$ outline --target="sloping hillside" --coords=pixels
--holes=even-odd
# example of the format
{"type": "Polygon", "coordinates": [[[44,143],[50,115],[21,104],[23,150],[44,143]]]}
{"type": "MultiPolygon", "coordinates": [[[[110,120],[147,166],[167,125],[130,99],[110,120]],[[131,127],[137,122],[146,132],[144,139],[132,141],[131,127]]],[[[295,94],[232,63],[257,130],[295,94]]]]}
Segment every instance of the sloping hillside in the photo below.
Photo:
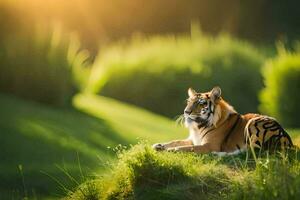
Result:
{"type": "Polygon", "coordinates": [[[50,196],[61,195],[64,191],[60,187],[59,181],[67,188],[73,187],[78,184],[70,179],[66,173],[68,172],[80,182],[81,168],[85,175],[96,170],[101,172],[102,166],[106,160],[114,157],[113,151],[107,146],[114,147],[119,144],[133,144],[142,139],[146,139],[151,142],[157,142],[163,140],[168,140],[173,138],[184,137],[183,129],[175,125],[175,123],[167,119],[137,108],[107,98],[91,96],[79,95],[74,98],[74,108],[56,108],[43,105],[18,99],[0,94],[0,133],[1,135],[0,146],[1,169],[0,174],[0,199],[7,197],[18,197],[34,195],[38,197],[41,195],[50,196]],[[23,185],[22,176],[25,180],[23,185]]]}

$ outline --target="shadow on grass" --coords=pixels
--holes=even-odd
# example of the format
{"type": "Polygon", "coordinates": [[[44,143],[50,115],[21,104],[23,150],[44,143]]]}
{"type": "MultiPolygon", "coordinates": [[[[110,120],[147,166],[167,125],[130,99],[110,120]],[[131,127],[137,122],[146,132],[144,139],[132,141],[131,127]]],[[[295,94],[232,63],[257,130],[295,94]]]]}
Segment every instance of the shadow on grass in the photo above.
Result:
{"type": "Polygon", "coordinates": [[[41,172],[53,175],[52,176],[59,179],[67,185],[75,186],[64,173],[64,172],[55,165],[61,166],[67,170],[77,178],[80,176],[79,162],[84,166],[82,170],[90,172],[94,168],[99,168],[106,160],[112,158],[113,151],[106,148],[110,145],[115,147],[118,143],[126,145],[127,141],[116,133],[113,128],[102,119],[93,117],[79,111],[70,108],[64,109],[60,109],[18,99],[4,95],[0,95],[0,130],[1,134],[0,147],[1,166],[0,177],[0,187],[3,193],[13,194],[24,193],[23,188],[21,175],[18,169],[19,164],[23,166],[26,189],[31,194],[43,195],[64,194],[56,182],[41,172]]]}

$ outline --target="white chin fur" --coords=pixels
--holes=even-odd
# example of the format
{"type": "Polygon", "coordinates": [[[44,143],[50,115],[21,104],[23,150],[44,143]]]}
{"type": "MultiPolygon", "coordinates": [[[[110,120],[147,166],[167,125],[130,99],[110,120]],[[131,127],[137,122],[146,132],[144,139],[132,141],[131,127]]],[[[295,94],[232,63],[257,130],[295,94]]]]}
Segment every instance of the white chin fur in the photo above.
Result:
{"type": "Polygon", "coordinates": [[[196,127],[199,125],[194,121],[186,119],[184,125],[185,123],[185,125],[187,128],[196,127]]]}

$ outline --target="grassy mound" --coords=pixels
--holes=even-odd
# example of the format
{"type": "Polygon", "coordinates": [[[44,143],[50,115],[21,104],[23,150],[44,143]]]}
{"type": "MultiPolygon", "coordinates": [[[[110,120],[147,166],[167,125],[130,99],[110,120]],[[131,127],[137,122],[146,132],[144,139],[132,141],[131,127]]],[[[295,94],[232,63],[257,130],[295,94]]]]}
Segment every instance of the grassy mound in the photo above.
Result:
{"type": "Polygon", "coordinates": [[[0,94],[0,132],[1,136],[0,145],[1,168],[0,175],[0,199],[6,199],[17,198],[25,196],[58,195],[64,194],[66,188],[71,188],[77,186],[81,180],[81,170],[85,175],[95,171],[99,173],[104,169],[101,165],[114,156],[113,151],[107,148],[109,146],[114,147],[119,144],[133,144],[137,142],[138,138],[156,142],[185,136],[181,128],[177,127],[174,123],[162,117],[155,115],[132,106],[126,105],[107,98],[79,95],[74,100],[74,107],[77,109],[61,109],[21,100],[0,94]],[[67,173],[74,177],[78,182],[71,179],[67,173]],[[24,186],[22,179],[22,173],[24,180],[24,186]],[[62,183],[61,188],[58,182],[62,183]]]}
{"type": "Polygon", "coordinates": [[[118,162],[110,167],[112,172],[103,177],[91,180],[82,185],[74,192],[68,195],[67,199],[84,199],[88,200],[93,199],[297,199],[300,194],[299,188],[300,186],[300,157],[294,152],[290,152],[289,157],[279,156],[265,156],[259,159],[255,162],[248,153],[237,156],[222,157],[222,158],[212,155],[200,155],[185,153],[155,152],[148,145],[140,144],[135,146],[128,151],[124,150],[118,153],[118,162]]]}

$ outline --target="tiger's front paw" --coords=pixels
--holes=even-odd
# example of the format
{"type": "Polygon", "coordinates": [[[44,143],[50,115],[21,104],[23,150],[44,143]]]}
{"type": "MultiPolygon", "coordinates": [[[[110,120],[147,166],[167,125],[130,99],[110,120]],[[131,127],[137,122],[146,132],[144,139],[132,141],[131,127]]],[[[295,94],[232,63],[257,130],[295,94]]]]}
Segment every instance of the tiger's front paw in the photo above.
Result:
{"type": "Polygon", "coordinates": [[[162,151],[166,149],[164,145],[160,143],[159,143],[152,145],[152,148],[157,151],[162,151]]]}

